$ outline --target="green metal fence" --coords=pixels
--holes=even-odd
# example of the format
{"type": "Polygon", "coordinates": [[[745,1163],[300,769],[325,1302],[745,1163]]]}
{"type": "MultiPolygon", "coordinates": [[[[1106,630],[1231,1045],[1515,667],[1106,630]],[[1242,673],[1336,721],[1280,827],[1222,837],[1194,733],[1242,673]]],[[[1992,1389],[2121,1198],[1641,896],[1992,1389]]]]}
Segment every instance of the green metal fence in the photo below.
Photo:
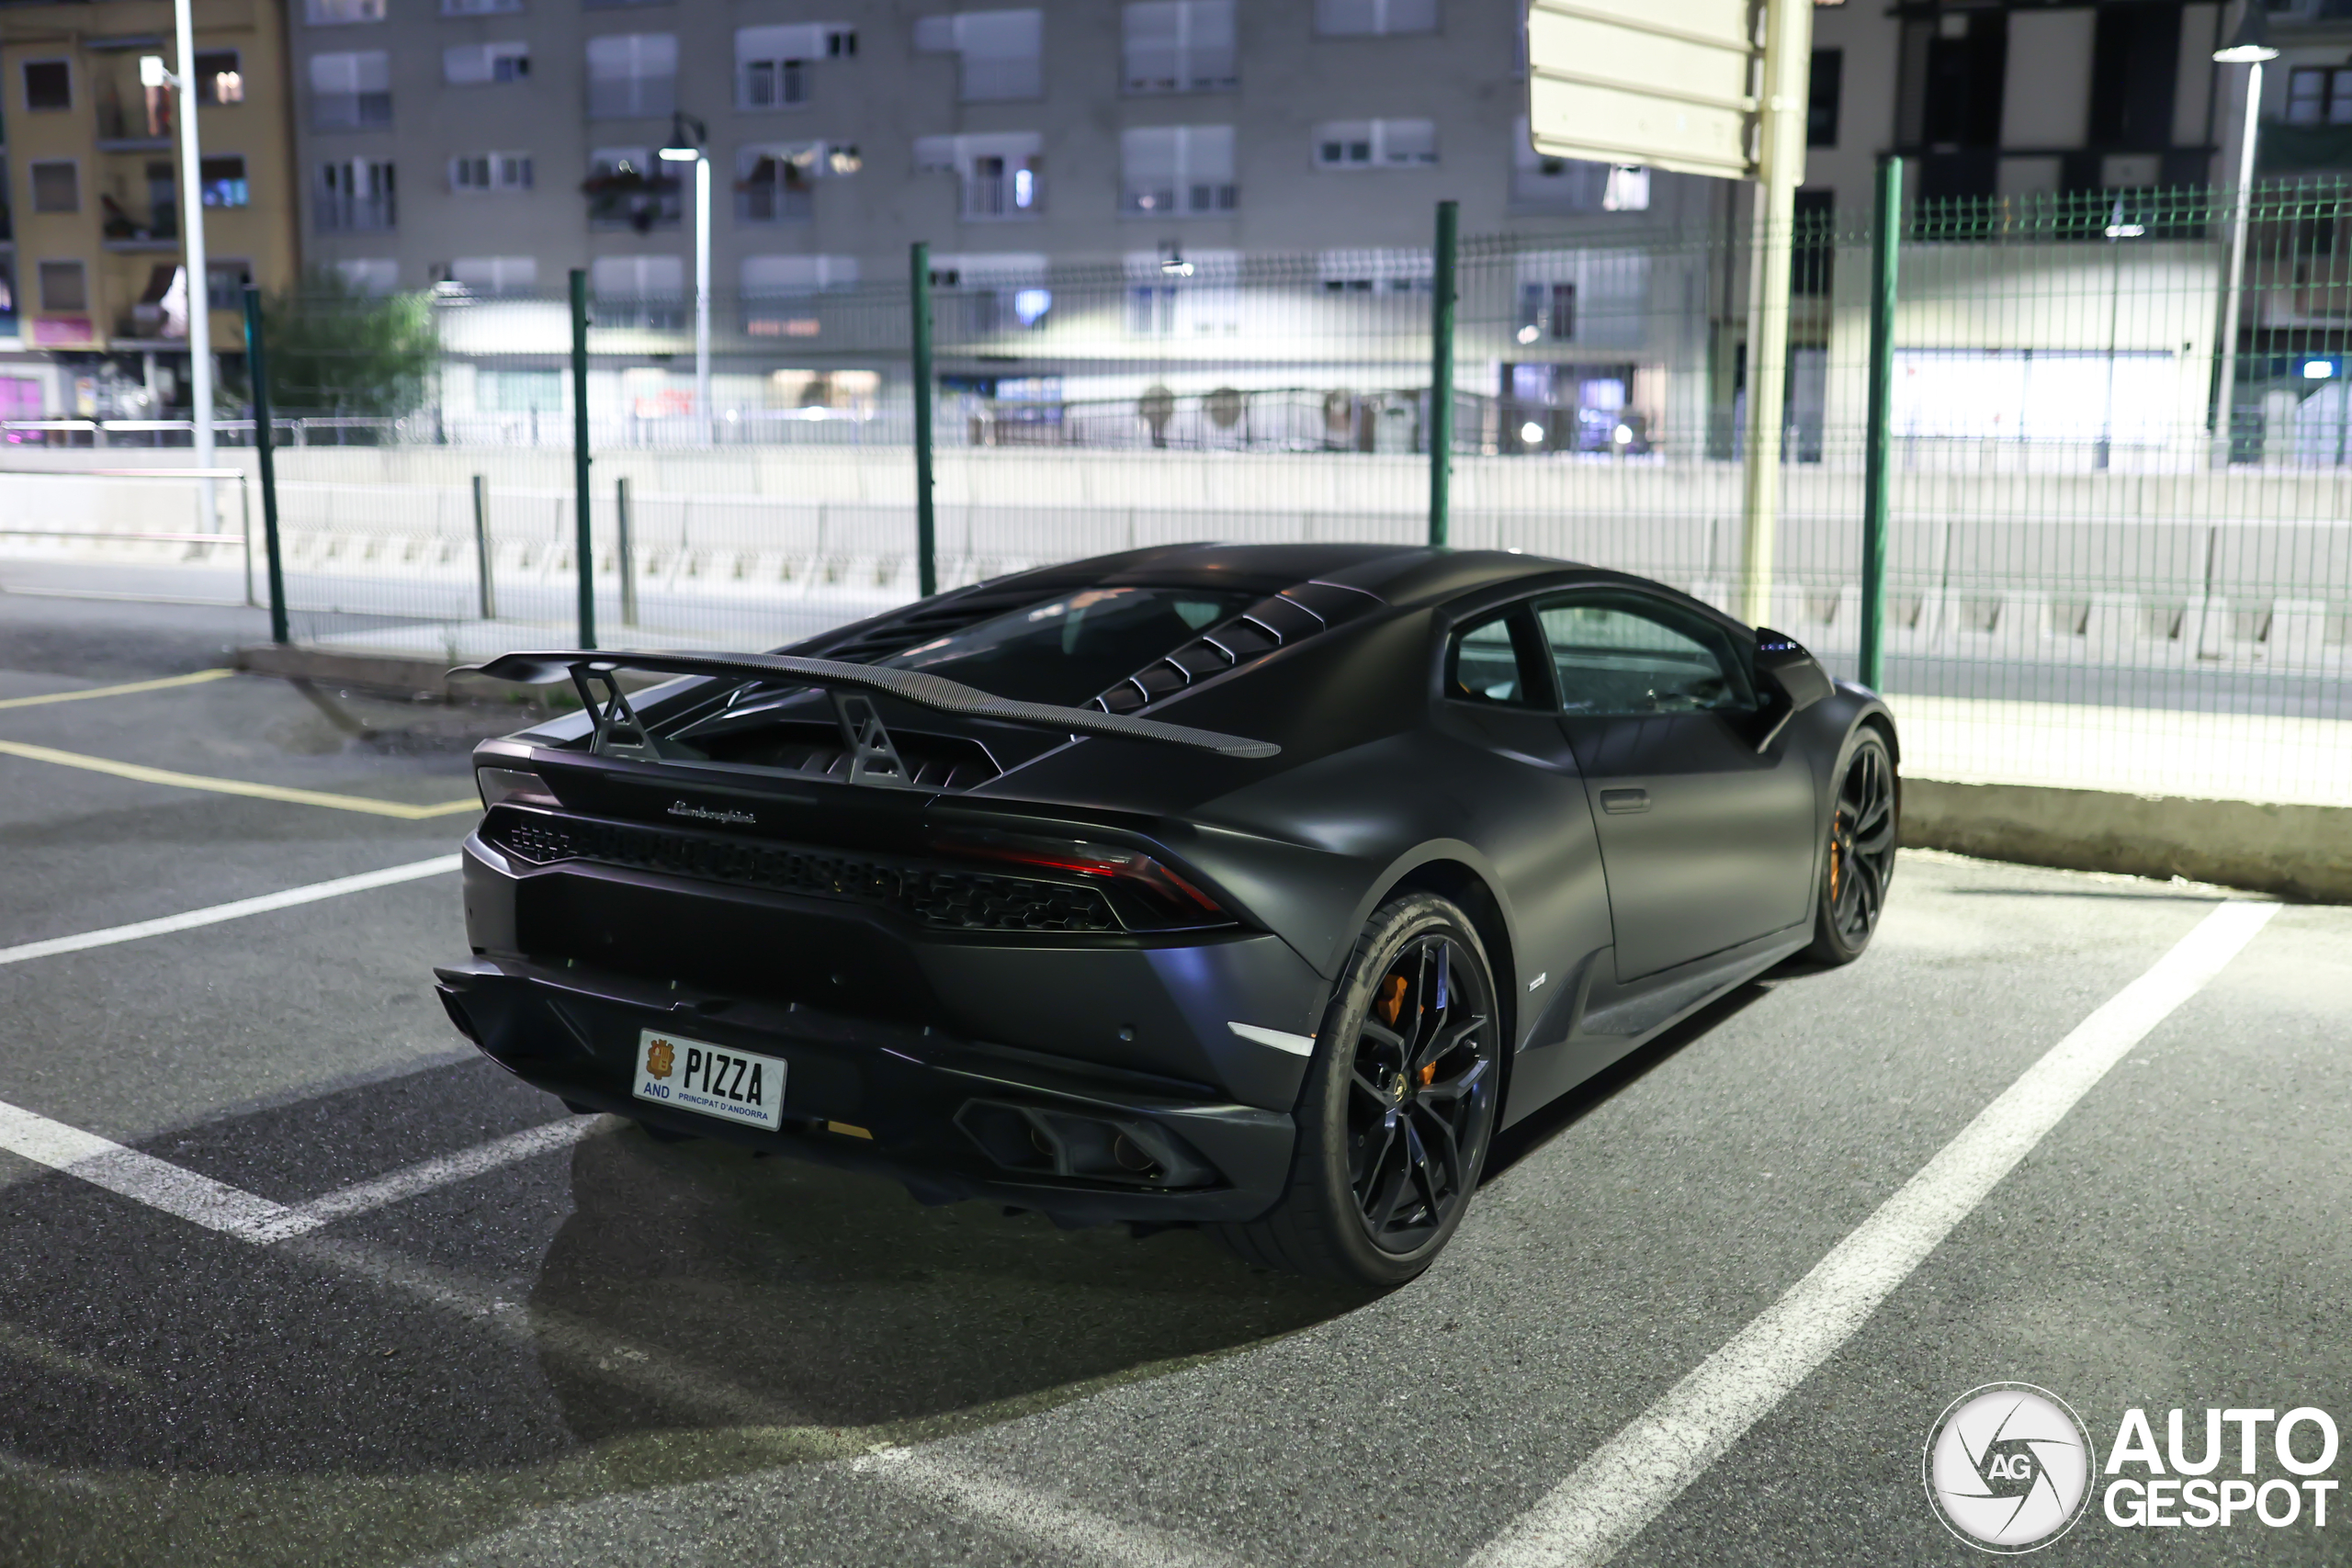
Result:
{"type": "MultiPolygon", "coordinates": [[[[712,407],[698,408],[687,300],[588,299],[584,377],[573,376],[569,301],[549,296],[317,297],[277,303],[277,495],[295,636],[310,615],[374,616],[357,634],[458,653],[574,628],[582,556],[599,640],[770,647],[927,591],[1084,554],[1188,539],[1376,539],[1526,550],[1640,571],[1729,607],[1740,604],[1747,266],[1745,237],[1612,229],[1575,237],[1461,237],[1447,289],[1435,213],[1430,248],[1266,257],[1167,248],[1104,267],[933,250],[889,283],[715,301],[712,407]],[[929,294],[930,399],[917,404],[915,300],[929,294]],[[594,460],[576,514],[575,418],[594,460]]],[[[2247,195],[2244,274],[2231,286],[2234,193],[2196,188],[1912,204],[1889,226],[1860,211],[1799,216],[1770,619],[1850,676],[1871,665],[1904,720],[1909,766],[1939,776],[2267,799],[2352,803],[2345,676],[2352,603],[2352,275],[2342,186],[2267,186],[2247,195]]],[[[10,460],[90,466],[78,432],[25,432],[10,460]]],[[[162,570],[126,543],[109,559],[162,570]]]]}

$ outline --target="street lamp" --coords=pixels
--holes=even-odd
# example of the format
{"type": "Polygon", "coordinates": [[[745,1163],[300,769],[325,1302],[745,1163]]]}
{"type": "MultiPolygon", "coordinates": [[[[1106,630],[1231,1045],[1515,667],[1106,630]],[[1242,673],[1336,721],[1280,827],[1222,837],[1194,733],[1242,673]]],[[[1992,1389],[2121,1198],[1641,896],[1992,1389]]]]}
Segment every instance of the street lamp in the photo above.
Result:
{"type": "Polygon", "coordinates": [[[706,148],[708,131],[704,122],[674,111],[672,141],[659,150],[659,158],[669,163],[694,163],[695,191],[695,310],[696,407],[704,446],[712,443],[709,307],[710,281],[710,168],[706,148]]]}
{"type": "MultiPolygon", "coordinates": [[[[141,84],[147,88],[173,87],[178,96],[184,268],[188,303],[187,322],[195,467],[209,470],[215,465],[213,379],[209,330],[209,288],[202,198],[191,0],[175,0],[175,46],[181,71],[171,73],[160,56],[141,56],[139,64],[141,84]]],[[[202,523],[208,532],[219,524],[213,479],[199,479],[202,523]]]]}
{"type": "Polygon", "coordinates": [[[2216,63],[2245,63],[2248,69],[2223,316],[2222,358],[2217,392],[2215,465],[2226,468],[2232,457],[2234,388],[2245,244],[2249,218],[2250,189],[2254,177],[2263,64],[2279,52],[2267,42],[2265,9],[2260,0],[2243,0],[2239,25],[2228,44],[2212,54],[2216,63]]]}

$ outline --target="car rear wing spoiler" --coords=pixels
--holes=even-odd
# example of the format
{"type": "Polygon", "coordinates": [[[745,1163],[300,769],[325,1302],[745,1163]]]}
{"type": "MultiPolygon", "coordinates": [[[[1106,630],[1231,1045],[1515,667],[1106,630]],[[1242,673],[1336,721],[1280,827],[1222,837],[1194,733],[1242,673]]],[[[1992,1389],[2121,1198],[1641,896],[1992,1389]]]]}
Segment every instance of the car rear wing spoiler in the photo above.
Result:
{"type": "Polygon", "coordinates": [[[1054,731],[1180,746],[1235,758],[1269,759],[1281,750],[1277,744],[1100,710],[1008,700],[932,674],[840,661],[783,655],[571,650],[512,653],[451,672],[525,683],[571,680],[594,727],[594,748],[597,753],[651,761],[680,755],[650,733],[628,704],[616,676],[622,670],[676,675],[779,682],[823,690],[831,695],[851,760],[852,783],[906,784],[910,777],[869,698],[880,694],[937,712],[1054,731]]]}

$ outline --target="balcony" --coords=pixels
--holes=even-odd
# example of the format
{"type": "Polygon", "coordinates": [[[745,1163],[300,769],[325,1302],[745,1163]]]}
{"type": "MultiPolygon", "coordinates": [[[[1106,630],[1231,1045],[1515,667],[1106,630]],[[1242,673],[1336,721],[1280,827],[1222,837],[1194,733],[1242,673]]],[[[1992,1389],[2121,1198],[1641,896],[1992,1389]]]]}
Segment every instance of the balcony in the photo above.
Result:
{"type": "Polygon", "coordinates": [[[677,176],[645,173],[627,166],[616,168],[601,168],[581,187],[587,198],[590,225],[598,230],[631,230],[639,233],[675,229],[682,223],[683,183],[677,176]]]}
{"type": "Polygon", "coordinates": [[[110,195],[100,195],[103,248],[111,252],[176,251],[181,247],[176,198],[166,188],[155,192],[144,214],[126,208],[110,195]]]}
{"type": "Polygon", "coordinates": [[[967,221],[1018,221],[1036,219],[1043,209],[1045,191],[1037,159],[1025,160],[1018,166],[1008,168],[1006,159],[996,157],[977,157],[961,180],[960,215],[967,221]]]}
{"type": "Polygon", "coordinates": [[[169,149],[175,134],[171,96],[164,89],[143,89],[144,101],[129,107],[110,96],[100,103],[96,110],[96,146],[102,151],[154,151],[169,149]]]}
{"type": "Polygon", "coordinates": [[[752,160],[749,174],[737,186],[736,215],[740,222],[753,224],[800,223],[813,219],[813,179],[794,158],[763,154],[752,160]]]}
{"type": "Polygon", "coordinates": [[[329,193],[314,197],[317,230],[322,233],[391,231],[396,226],[396,203],[393,194],[358,195],[329,193]]]}

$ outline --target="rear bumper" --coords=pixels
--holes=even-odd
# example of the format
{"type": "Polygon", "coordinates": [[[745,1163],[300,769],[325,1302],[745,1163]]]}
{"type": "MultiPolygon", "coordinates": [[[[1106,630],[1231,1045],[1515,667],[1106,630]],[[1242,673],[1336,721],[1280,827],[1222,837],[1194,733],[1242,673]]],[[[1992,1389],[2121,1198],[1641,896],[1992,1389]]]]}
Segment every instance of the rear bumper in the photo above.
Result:
{"type": "Polygon", "coordinates": [[[464,876],[472,961],[435,972],[453,1021],[502,1066],[563,1100],[676,1131],[898,1178],[924,1201],[991,1200],[1080,1222],[1239,1221],[1261,1214],[1277,1200],[1288,1175],[1305,1058],[1235,1034],[1232,1021],[1307,1034],[1323,1002],[1324,982],[1278,938],[1245,932],[1158,945],[941,938],[862,908],[576,863],[527,867],[475,839],[468,841],[464,876]],[[632,1093],[640,1031],[652,1030],[786,1060],[786,1126],[773,1133],[638,1099],[632,1093]]]}
{"type": "Polygon", "coordinates": [[[1287,1177],[1295,1132],[1291,1114],[1181,1092],[1181,1088],[1137,1075],[951,1038],[936,1030],[844,1017],[785,1004],[737,1002],[673,990],[657,982],[505,959],[481,958],[435,972],[451,1018],[488,1055],[526,1081],[575,1105],[626,1115],[666,1129],[899,1179],[925,1202],[978,1199],[1038,1210],[1073,1222],[1247,1220],[1271,1207],[1287,1177]],[[649,1029],[783,1058],[790,1064],[782,1131],[770,1132],[635,1098],[631,1091],[640,1031],[649,1029]],[[1071,1145],[1063,1165],[1119,1135],[1159,1156],[1159,1181],[1061,1175],[1054,1169],[1057,1142],[1071,1145]]]}

